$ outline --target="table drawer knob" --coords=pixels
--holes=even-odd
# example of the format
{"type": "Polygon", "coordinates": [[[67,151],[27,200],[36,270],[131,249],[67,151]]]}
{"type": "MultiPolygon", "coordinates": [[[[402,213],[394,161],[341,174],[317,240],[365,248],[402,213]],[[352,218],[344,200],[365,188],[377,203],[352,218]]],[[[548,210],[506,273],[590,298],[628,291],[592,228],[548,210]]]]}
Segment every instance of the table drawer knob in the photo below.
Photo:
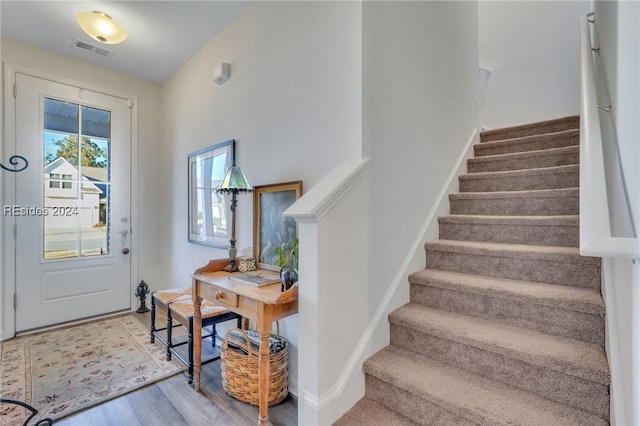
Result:
{"type": "Polygon", "coordinates": [[[205,293],[204,298],[218,305],[230,307],[237,307],[239,302],[239,296],[233,292],[217,287],[212,287],[205,293]]]}

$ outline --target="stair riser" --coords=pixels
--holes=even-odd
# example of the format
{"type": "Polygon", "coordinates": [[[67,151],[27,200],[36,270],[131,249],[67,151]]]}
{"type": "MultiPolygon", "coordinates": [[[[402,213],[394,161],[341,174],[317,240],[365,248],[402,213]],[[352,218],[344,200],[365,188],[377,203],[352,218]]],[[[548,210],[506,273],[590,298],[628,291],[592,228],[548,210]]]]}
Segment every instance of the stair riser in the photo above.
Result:
{"type": "Polygon", "coordinates": [[[579,173],[577,172],[565,173],[549,174],[534,176],[526,174],[515,176],[498,177],[486,179],[471,179],[459,178],[459,192],[478,192],[511,191],[536,190],[574,188],[579,186],[579,173]]]}
{"type": "Polygon", "coordinates": [[[519,143],[503,144],[493,145],[489,143],[485,144],[478,144],[474,146],[475,157],[522,152],[527,152],[548,149],[558,148],[570,146],[579,146],[579,137],[576,135],[568,135],[564,137],[556,137],[542,138],[526,142],[519,143]]]}
{"type": "Polygon", "coordinates": [[[498,243],[539,245],[554,246],[577,247],[579,242],[579,228],[576,226],[557,226],[553,225],[541,226],[517,225],[491,224],[440,223],[439,228],[439,238],[446,240],[493,242],[498,243]]]}
{"type": "Polygon", "coordinates": [[[391,344],[464,369],[471,372],[533,393],[556,402],[568,405],[605,418],[609,417],[609,399],[607,386],[569,375],[493,352],[445,339],[391,323],[391,344]]]}
{"type": "Polygon", "coordinates": [[[479,424],[484,419],[478,418],[477,422],[473,422],[462,417],[431,402],[424,399],[417,395],[397,387],[390,383],[386,382],[367,374],[365,377],[365,382],[366,396],[390,409],[395,411],[421,425],[468,425],[470,426],[479,424]]]}
{"type": "Polygon", "coordinates": [[[518,216],[529,215],[533,216],[540,215],[577,215],[579,211],[579,198],[576,196],[560,197],[512,198],[484,198],[470,199],[456,198],[450,195],[450,214],[456,214],[479,215],[507,215],[518,216]]]}
{"type": "Polygon", "coordinates": [[[491,161],[478,161],[468,160],[467,169],[468,173],[489,172],[521,170],[550,167],[579,164],[579,151],[574,152],[554,155],[542,156],[518,159],[498,159],[491,161]]]}
{"type": "Polygon", "coordinates": [[[544,134],[563,131],[579,128],[579,119],[570,119],[559,122],[554,122],[542,125],[533,125],[518,129],[511,129],[498,130],[494,132],[481,134],[481,142],[487,142],[536,135],[544,134]]]}
{"type": "Polygon", "coordinates": [[[530,300],[520,300],[481,294],[477,294],[420,284],[410,284],[410,298],[412,302],[435,308],[488,319],[552,334],[604,345],[604,317],[600,316],[535,304],[530,300]]]}
{"type": "Polygon", "coordinates": [[[600,289],[600,264],[576,262],[565,262],[501,256],[489,253],[485,255],[470,253],[462,253],[431,250],[427,249],[426,258],[426,267],[428,268],[494,277],[522,280],[595,289],[600,289]]]}

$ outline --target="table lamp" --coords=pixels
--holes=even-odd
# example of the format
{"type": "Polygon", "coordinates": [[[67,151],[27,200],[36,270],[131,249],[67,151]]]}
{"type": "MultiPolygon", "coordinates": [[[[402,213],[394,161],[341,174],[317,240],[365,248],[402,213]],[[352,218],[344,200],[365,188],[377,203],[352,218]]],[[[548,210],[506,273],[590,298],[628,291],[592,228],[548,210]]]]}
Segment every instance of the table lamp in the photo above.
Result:
{"type": "Polygon", "coordinates": [[[216,191],[218,193],[232,194],[231,206],[230,207],[232,214],[232,228],[230,242],[229,254],[230,264],[225,267],[225,271],[234,272],[238,270],[235,260],[237,252],[235,245],[236,241],[235,236],[235,222],[237,202],[237,193],[248,193],[254,191],[240,167],[236,166],[234,161],[231,167],[228,168],[224,177],[216,191]]]}

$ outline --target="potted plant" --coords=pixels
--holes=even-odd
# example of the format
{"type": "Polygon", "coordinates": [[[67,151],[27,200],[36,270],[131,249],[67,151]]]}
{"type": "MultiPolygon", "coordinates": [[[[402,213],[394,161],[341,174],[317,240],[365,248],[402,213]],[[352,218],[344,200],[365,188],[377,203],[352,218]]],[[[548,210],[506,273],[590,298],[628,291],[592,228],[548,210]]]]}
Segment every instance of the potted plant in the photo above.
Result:
{"type": "Polygon", "coordinates": [[[275,248],[276,259],[275,264],[281,267],[280,276],[282,285],[280,291],[284,291],[290,288],[294,283],[298,281],[298,251],[299,241],[297,237],[292,240],[292,243],[282,243],[281,246],[275,248]]]}

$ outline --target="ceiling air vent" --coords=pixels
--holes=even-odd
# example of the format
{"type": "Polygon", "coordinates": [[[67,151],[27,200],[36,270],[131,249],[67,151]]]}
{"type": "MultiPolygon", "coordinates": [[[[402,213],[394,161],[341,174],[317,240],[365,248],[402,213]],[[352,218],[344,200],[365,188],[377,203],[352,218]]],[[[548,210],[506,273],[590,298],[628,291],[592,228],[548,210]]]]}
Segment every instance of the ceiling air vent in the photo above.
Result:
{"type": "Polygon", "coordinates": [[[114,52],[109,50],[86,42],[74,38],[72,45],[76,49],[92,53],[99,56],[109,59],[113,56],[114,52]]]}

